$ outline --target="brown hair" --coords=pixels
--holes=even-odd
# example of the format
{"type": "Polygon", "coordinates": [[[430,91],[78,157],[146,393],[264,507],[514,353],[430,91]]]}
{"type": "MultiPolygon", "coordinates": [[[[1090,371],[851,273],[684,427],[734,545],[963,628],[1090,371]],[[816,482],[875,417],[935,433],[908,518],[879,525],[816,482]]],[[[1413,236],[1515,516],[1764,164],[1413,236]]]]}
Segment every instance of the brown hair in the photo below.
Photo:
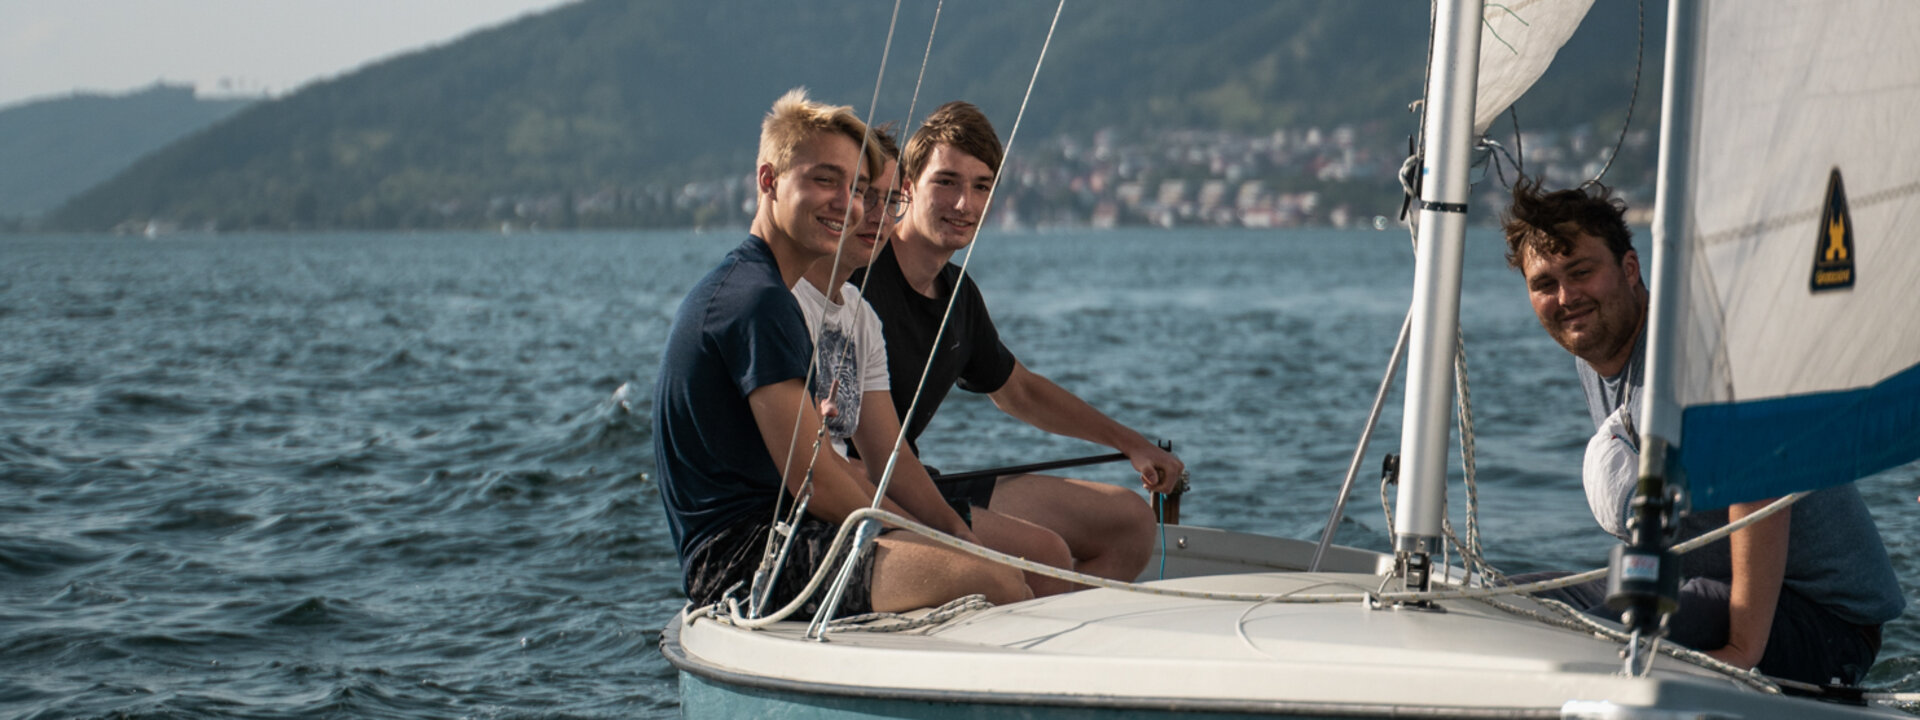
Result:
{"type": "MultiPolygon", "coordinates": [[[[804,86],[789,91],[776,101],[763,121],[756,165],[770,164],[776,175],[790,169],[795,148],[819,132],[838,132],[850,138],[857,146],[862,144],[868,129],[849,106],[833,106],[810,99],[804,86]]],[[[870,156],[866,161],[872,164],[873,160],[870,156]]]]}
{"type": "Polygon", "coordinates": [[[1631,233],[1624,219],[1626,204],[1603,185],[1593,183],[1594,191],[1578,188],[1546,192],[1538,179],[1522,177],[1512,188],[1512,203],[1502,216],[1502,227],[1508,246],[1506,259],[1510,267],[1520,270],[1526,251],[1538,256],[1561,256],[1572,252],[1574,239],[1581,233],[1589,234],[1604,241],[1618,263],[1632,248],[1631,233]]]}
{"type": "Polygon", "coordinates": [[[908,142],[901,160],[902,178],[909,182],[915,180],[924,169],[935,147],[941,144],[947,144],[983,162],[997,175],[1004,156],[1004,150],[989,120],[975,105],[961,101],[954,101],[943,105],[930,114],[908,142]]]}
{"type": "Polygon", "coordinates": [[[893,131],[894,124],[890,121],[871,127],[871,143],[877,145],[885,158],[897,160],[900,156],[901,151],[893,131]]]}

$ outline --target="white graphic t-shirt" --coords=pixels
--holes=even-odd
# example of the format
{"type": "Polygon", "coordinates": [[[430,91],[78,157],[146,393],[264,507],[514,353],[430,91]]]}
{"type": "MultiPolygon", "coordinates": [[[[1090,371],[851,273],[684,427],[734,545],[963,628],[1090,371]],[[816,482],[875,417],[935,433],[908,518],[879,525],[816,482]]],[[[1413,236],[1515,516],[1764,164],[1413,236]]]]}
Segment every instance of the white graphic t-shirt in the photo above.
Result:
{"type": "Polygon", "coordinates": [[[836,452],[846,456],[846,439],[852,436],[858,424],[862,396],[866,392],[890,390],[882,326],[878,317],[850,283],[842,286],[843,304],[835,304],[803,277],[792,289],[814,338],[817,365],[808,390],[819,407],[836,452]]]}

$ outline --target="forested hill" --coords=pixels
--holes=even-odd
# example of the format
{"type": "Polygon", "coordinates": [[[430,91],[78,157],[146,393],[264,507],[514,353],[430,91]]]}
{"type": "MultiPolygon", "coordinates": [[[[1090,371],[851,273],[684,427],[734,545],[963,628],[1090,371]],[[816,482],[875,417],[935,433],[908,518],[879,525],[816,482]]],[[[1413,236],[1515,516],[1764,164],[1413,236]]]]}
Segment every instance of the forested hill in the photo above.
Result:
{"type": "Polygon", "coordinates": [[[69,198],[113,176],[147,154],[230,115],[251,102],[245,99],[197,99],[192,87],[159,85],[123,95],[82,94],[31,101],[0,109],[0,218],[36,216],[52,209],[69,198]]]}
{"type": "MultiPolygon", "coordinates": [[[[69,203],[48,219],[54,228],[98,230],[156,219],[186,227],[251,228],[472,227],[535,216],[559,226],[643,226],[699,222],[675,196],[688,181],[749,175],[759,120],[774,97],[796,84],[865,114],[873,93],[893,4],[858,0],[771,3],[760,0],[587,0],[376,65],[249,108],[213,129],[171,145],[69,203]]],[[[1277,128],[1371,122],[1412,129],[1404,106],[1419,95],[1428,18],[1425,3],[1290,1],[1101,0],[1067,2],[1015,146],[1059,132],[1200,128],[1266,133],[1277,128]]],[[[947,99],[967,99],[984,107],[1004,135],[1011,129],[1055,7],[1006,0],[947,2],[940,16],[916,116],[947,99]]],[[[1546,100],[1522,104],[1523,120],[1542,125],[1620,114],[1632,75],[1634,7],[1623,3],[1616,13],[1597,10],[1555,71],[1579,79],[1578,90],[1545,88],[1546,100]]],[[[934,16],[933,2],[904,2],[881,87],[878,118],[905,120],[934,16]]]]}

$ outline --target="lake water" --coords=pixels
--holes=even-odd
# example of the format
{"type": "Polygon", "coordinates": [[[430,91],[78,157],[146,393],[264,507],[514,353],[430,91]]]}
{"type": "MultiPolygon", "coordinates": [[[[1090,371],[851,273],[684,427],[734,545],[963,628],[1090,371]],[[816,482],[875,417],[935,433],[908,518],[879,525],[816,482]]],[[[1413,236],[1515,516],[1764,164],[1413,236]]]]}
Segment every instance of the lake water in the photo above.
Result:
{"type": "MultiPolygon", "coordinates": [[[[136,717],[627,718],[676,714],[675,674],[657,653],[657,630],[681,603],[676,561],[654,484],[647,403],[664,333],[683,292],[743,236],[666,232],[544,235],[398,234],[0,238],[0,718],[136,717]]],[[[1219,231],[985,234],[972,267],[1008,344],[1023,361],[1124,422],[1174,442],[1194,474],[1186,522],[1314,538],[1333,500],[1410,296],[1412,258],[1403,232],[1303,230],[1274,233],[1219,231]]],[[[1463,302],[1477,431],[1482,523],[1490,561],[1507,572],[1599,566],[1611,542],[1590,521],[1576,471],[1590,428],[1569,358],[1541,332],[1491,230],[1473,232],[1463,302]]],[[[956,470],[1095,452],[1002,417],[984,398],[956,392],[922,443],[928,462],[956,470]]],[[[1912,603],[1920,605],[1920,467],[1906,466],[1861,482],[1912,603]]],[[[1375,487],[1380,456],[1398,445],[1397,394],[1368,460],[1341,543],[1387,548],[1375,487]]],[[[1872,686],[1920,691],[1920,609],[1891,625],[1872,686]]],[[[1083,477],[1128,484],[1124,465],[1086,469],[1083,477]]],[[[1465,499],[1456,481],[1453,508],[1460,523],[1465,499]]]]}

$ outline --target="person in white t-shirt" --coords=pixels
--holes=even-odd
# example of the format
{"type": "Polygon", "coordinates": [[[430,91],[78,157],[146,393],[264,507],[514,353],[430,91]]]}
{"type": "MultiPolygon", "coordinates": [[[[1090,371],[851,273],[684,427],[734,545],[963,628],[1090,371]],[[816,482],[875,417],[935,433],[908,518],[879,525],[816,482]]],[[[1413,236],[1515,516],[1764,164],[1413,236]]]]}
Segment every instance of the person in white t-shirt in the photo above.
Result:
{"type": "MultiPolygon", "coordinates": [[[[869,481],[877,484],[902,433],[891,394],[885,342],[880,319],[848,279],[858,269],[868,265],[904,210],[904,196],[898,184],[898,146],[884,129],[875,129],[871,142],[878,148],[881,166],[867,195],[864,219],[854,236],[845,241],[837,256],[818,260],[792,288],[814,337],[816,367],[809,387],[835,452],[846,457],[851,442],[869,481]]],[[[1075,564],[1068,545],[1059,535],[1036,524],[944,498],[913,451],[902,442],[887,493],[889,498],[935,527],[959,538],[1055,567],[1072,569],[1075,564]]],[[[1049,577],[1027,574],[1026,580],[1037,597],[1067,591],[1079,586],[1049,577]]]]}

